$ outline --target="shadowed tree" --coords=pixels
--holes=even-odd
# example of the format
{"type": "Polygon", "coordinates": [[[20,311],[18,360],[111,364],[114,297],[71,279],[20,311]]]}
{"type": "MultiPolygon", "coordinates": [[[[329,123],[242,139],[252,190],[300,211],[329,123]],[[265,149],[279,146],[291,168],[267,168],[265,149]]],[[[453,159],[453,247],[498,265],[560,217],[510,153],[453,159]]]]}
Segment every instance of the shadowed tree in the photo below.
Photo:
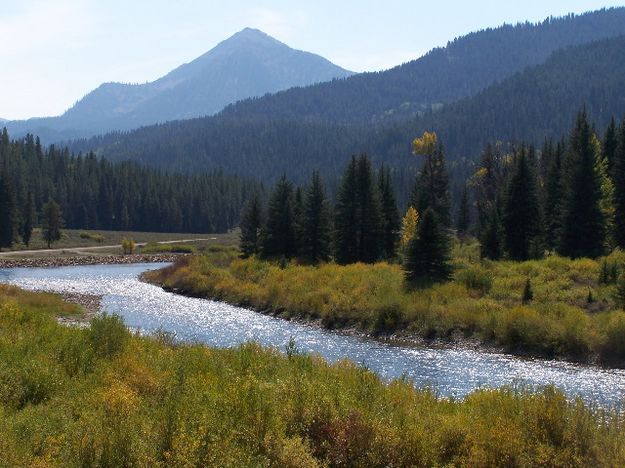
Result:
{"type": "Polygon", "coordinates": [[[424,285],[449,279],[452,269],[449,261],[450,249],[448,236],[444,227],[438,220],[434,209],[428,208],[419,222],[416,235],[410,242],[406,258],[403,266],[407,282],[412,285],[424,285]]]}
{"type": "Polygon", "coordinates": [[[304,203],[302,222],[302,231],[303,235],[301,247],[301,255],[307,261],[313,264],[323,261],[329,260],[331,251],[331,213],[325,195],[325,191],[318,171],[314,171],[312,177],[311,183],[308,189],[304,203]]]}
{"type": "Polygon", "coordinates": [[[260,235],[263,224],[263,214],[262,205],[258,194],[254,194],[247,203],[242,214],[240,225],[241,234],[240,235],[240,249],[243,257],[247,257],[260,253],[261,241],[260,235]]]}
{"type": "Polygon", "coordinates": [[[508,183],[504,208],[503,224],[504,228],[506,249],[510,258],[514,260],[527,260],[530,256],[530,250],[540,234],[540,212],[535,177],[529,161],[526,149],[522,148],[517,156],[516,167],[508,183]]]}
{"type": "Polygon", "coordinates": [[[267,213],[267,219],[263,234],[262,255],[267,258],[275,258],[282,257],[288,259],[296,255],[295,223],[293,209],[293,188],[291,183],[287,180],[286,175],[283,175],[274,188],[270,198],[267,213]]]}
{"type": "Polygon", "coordinates": [[[43,207],[42,212],[42,237],[46,242],[49,249],[54,241],[55,242],[61,239],[62,234],[61,230],[64,223],[59,205],[53,200],[50,199],[43,207]]]}
{"type": "Polygon", "coordinates": [[[604,215],[601,209],[602,194],[600,177],[597,171],[595,148],[593,144],[593,135],[585,111],[580,111],[569,140],[569,146],[565,163],[565,189],[563,209],[562,233],[559,248],[559,253],[573,258],[584,257],[596,258],[604,252],[606,236],[604,215]]]}

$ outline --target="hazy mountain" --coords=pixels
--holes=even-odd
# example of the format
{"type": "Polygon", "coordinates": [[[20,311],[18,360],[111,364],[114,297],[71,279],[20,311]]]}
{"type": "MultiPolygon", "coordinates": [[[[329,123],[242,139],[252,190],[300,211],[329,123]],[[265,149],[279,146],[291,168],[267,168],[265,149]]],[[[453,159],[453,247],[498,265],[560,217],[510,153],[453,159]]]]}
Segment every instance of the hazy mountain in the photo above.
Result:
{"type": "Polygon", "coordinates": [[[191,62],[181,66],[155,81],[144,84],[105,83],[87,95],[61,116],[9,122],[9,130],[15,135],[29,131],[38,134],[45,140],[83,136],[114,130],[126,130],[149,124],[214,114],[229,104],[242,99],[282,90],[296,86],[303,86],[348,76],[352,73],[337,66],[317,55],[293,49],[258,30],[246,28],[224,41],[208,52],[191,62]]]}
{"type": "Polygon", "coordinates": [[[339,173],[351,155],[366,151],[378,162],[400,168],[413,170],[421,161],[410,154],[410,141],[425,130],[434,130],[442,137],[450,164],[466,167],[465,161],[475,160],[487,142],[528,140],[540,145],[546,137],[560,137],[568,132],[577,111],[584,105],[591,119],[596,121],[598,129],[603,129],[611,116],[621,117],[625,112],[625,35],[555,51],[543,64],[531,67],[493,85],[475,95],[419,117],[387,122],[349,125],[315,121],[262,118],[235,118],[223,116],[174,122],[159,126],[146,127],[127,134],[112,134],[72,144],[73,151],[94,150],[112,160],[129,159],[178,171],[195,172],[221,167],[228,173],[261,178],[270,182],[284,172],[299,182],[306,181],[313,169],[320,169],[327,177],[339,173]]]}

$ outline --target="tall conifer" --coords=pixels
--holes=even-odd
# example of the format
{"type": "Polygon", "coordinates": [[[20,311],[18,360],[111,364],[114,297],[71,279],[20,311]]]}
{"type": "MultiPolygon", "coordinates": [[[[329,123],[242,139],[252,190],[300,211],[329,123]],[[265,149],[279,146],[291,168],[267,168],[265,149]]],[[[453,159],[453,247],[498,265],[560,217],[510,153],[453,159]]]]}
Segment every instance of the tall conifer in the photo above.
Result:
{"type": "Polygon", "coordinates": [[[267,258],[282,258],[290,259],[296,254],[295,223],[293,209],[293,185],[287,180],[286,175],[283,175],[274,188],[270,198],[267,213],[267,219],[263,235],[262,255],[267,258]]]}
{"type": "Polygon", "coordinates": [[[559,248],[561,254],[572,258],[585,257],[596,258],[604,252],[606,234],[605,229],[605,221],[601,206],[602,193],[601,188],[601,182],[597,169],[595,149],[593,142],[593,135],[584,110],[579,113],[573,130],[570,137],[565,166],[565,192],[564,196],[562,232],[559,248]]]}
{"type": "Polygon", "coordinates": [[[320,175],[318,171],[314,171],[312,177],[311,183],[307,192],[304,203],[302,222],[302,235],[301,254],[305,260],[314,264],[323,261],[329,260],[331,251],[331,216],[320,175]]]}
{"type": "Polygon", "coordinates": [[[517,156],[516,166],[507,186],[503,220],[506,250],[512,260],[527,260],[530,256],[530,250],[537,241],[540,231],[540,213],[539,204],[534,173],[529,160],[527,151],[524,147],[517,156]]]}

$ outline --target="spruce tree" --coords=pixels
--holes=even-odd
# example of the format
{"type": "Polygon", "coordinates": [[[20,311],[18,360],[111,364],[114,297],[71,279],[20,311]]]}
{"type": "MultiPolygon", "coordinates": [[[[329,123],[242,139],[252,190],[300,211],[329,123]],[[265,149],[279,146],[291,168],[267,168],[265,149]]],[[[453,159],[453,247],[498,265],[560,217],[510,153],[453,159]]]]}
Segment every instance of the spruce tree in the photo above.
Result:
{"type": "Polygon", "coordinates": [[[304,205],[304,198],[303,193],[301,187],[296,187],[293,202],[293,211],[294,227],[295,239],[294,256],[300,255],[302,246],[303,238],[303,227],[304,205]]]}
{"type": "Polygon", "coordinates": [[[480,254],[482,258],[486,258],[492,260],[499,260],[503,254],[503,230],[497,206],[495,205],[491,210],[491,212],[486,221],[486,225],[482,230],[480,238],[480,254]]]}
{"type": "Polygon", "coordinates": [[[22,223],[21,235],[23,243],[27,246],[29,246],[32,235],[33,228],[36,221],[36,213],[34,201],[33,197],[32,192],[29,191],[27,196],[26,205],[25,205],[22,223]]]}
{"type": "Polygon", "coordinates": [[[562,233],[559,248],[559,253],[573,258],[584,257],[596,258],[603,253],[606,235],[604,215],[601,209],[602,192],[600,179],[597,169],[595,150],[593,143],[593,135],[584,110],[579,113],[573,130],[570,137],[565,168],[565,193],[563,207],[562,233]]]}
{"type": "Polygon", "coordinates": [[[406,258],[403,266],[406,280],[413,285],[425,285],[449,279],[452,270],[449,259],[450,249],[448,236],[444,227],[438,220],[437,216],[433,209],[428,208],[419,222],[416,235],[410,242],[406,258]]]}
{"type": "Polygon", "coordinates": [[[522,295],[522,302],[523,304],[527,304],[532,301],[534,296],[530,278],[528,277],[525,283],[522,295]]]}
{"type": "Polygon", "coordinates": [[[42,238],[46,241],[48,249],[51,247],[52,243],[60,240],[62,234],[61,230],[64,224],[60,208],[58,204],[54,200],[50,199],[43,207],[42,212],[42,238]]]}
{"type": "Polygon", "coordinates": [[[335,258],[338,264],[346,264],[353,263],[358,261],[358,208],[357,185],[357,158],[353,156],[343,175],[337,198],[335,213],[335,258]]]}
{"type": "Polygon", "coordinates": [[[468,234],[470,222],[470,209],[468,197],[467,185],[465,183],[463,186],[458,212],[456,227],[459,236],[462,237],[466,236],[468,234]]]}
{"type": "Polygon", "coordinates": [[[287,180],[286,175],[283,175],[274,188],[270,198],[267,213],[267,219],[263,233],[262,254],[265,258],[280,258],[291,259],[296,253],[295,223],[293,209],[293,188],[291,183],[287,180]]]}
{"type": "Polygon", "coordinates": [[[358,219],[359,230],[358,253],[358,260],[365,263],[372,263],[379,260],[383,254],[383,228],[382,209],[379,191],[374,179],[374,175],[369,157],[362,155],[358,158],[357,167],[358,219]]]}
{"type": "Polygon", "coordinates": [[[259,194],[254,194],[251,199],[247,202],[241,217],[240,228],[240,248],[242,256],[245,258],[259,253],[261,248],[261,237],[260,235],[263,224],[263,212],[259,194]]]}
{"type": "Polygon", "coordinates": [[[602,151],[607,160],[609,174],[612,175],[613,171],[618,142],[617,128],[615,119],[612,117],[608,126],[605,132],[602,144],[602,151]]]}
{"type": "Polygon", "coordinates": [[[379,172],[378,185],[381,199],[382,217],[383,243],[384,250],[383,254],[385,258],[389,259],[394,257],[396,253],[399,236],[400,226],[400,217],[390,175],[390,169],[382,167],[379,172]]]}
{"type": "Polygon", "coordinates": [[[410,203],[419,213],[423,213],[429,208],[433,209],[444,226],[450,227],[450,205],[449,180],[445,165],[443,146],[438,141],[436,135],[426,132],[422,138],[417,138],[413,143],[413,153],[418,154],[423,154],[425,158],[424,166],[418,174],[411,196],[410,203]]]}
{"type": "Polygon", "coordinates": [[[515,171],[508,182],[504,207],[503,224],[504,228],[506,249],[511,259],[516,260],[527,260],[530,256],[530,250],[540,234],[540,212],[535,177],[529,161],[526,150],[522,149],[517,156],[515,171]]]}
{"type": "Polygon", "coordinates": [[[11,247],[15,239],[18,216],[15,200],[15,195],[13,189],[9,180],[4,177],[0,177],[0,248],[7,247],[11,247]]]}
{"type": "Polygon", "coordinates": [[[371,263],[380,259],[383,252],[383,230],[381,204],[379,191],[374,179],[370,161],[365,154],[357,158],[353,157],[343,177],[337,200],[335,216],[335,247],[336,251],[335,256],[337,262],[343,264],[357,262],[371,263]]]}
{"type": "Polygon", "coordinates": [[[313,264],[329,260],[331,251],[331,215],[324,189],[319,172],[315,170],[312,175],[312,179],[305,198],[303,211],[302,224],[302,234],[301,255],[307,261],[313,264]]]}
{"type": "Polygon", "coordinates": [[[614,187],[614,225],[613,238],[616,245],[622,249],[625,249],[625,118],[621,123],[618,129],[617,142],[617,146],[614,153],[612,170],[614,187]]]}
{"type": "Polygon", "coordinates": [[[545,244],[548,249],[553,250],[558,246],[561,230],[562,211],[561,211],[563,190],[562,185],[562,161],[563,145],[559,142],[553,151],[549,160],[549,165],[546,171],[544,211],[545,240],[545,244]]]}

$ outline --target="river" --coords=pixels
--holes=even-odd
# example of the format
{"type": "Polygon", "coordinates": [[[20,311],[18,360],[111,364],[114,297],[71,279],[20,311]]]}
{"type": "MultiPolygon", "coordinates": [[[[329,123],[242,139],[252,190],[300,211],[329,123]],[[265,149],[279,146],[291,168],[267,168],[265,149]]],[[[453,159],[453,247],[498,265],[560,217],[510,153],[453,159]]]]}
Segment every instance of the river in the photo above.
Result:
{"type": "Polygon", "coordinates": [[[330,361],[346,358],[366,366],[385,379],[405,376],[414,381],[416,386],[432,386],[440,395],[460,397],[479,387],[555,385],[570,396],[580,396],[586,401],[605,406],[621,404],[625,397],[625,370],[605,369],[557,361],[519,358],[510,355],[453,347],[411,347],[386,344],[371,339],[326,331],[316,327],[263,315],[247,309],[209,300],[186,297],[167,292],[158,287],[139,281],[138,276],[144,271],[163,267],[163,264],[149,264],[78,266],[54,268],[24,268],[0,269],[0,281],[28,289],[103,295],[103,309],[121,315],[129,327],[148,333],[161,330],[173,333],[180,340],[205,343],[217,347],[231,347],[249,341],[283,349],[292,336],[300,351],[320,354],[330,361]]]}

